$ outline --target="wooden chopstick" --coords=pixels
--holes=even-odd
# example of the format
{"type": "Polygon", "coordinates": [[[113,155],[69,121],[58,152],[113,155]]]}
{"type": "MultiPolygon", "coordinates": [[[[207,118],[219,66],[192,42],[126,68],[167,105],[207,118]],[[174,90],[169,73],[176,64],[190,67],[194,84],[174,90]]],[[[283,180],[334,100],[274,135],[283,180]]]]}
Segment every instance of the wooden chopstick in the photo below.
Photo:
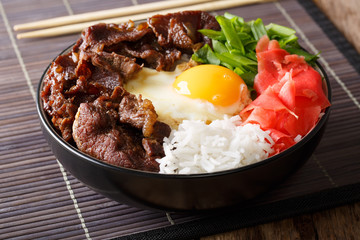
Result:
{"type": "MultiPolygon", "coordinates": [[[[131,6],[113,9],[98,11],[80,14],[66,16],[43,20],[27,23],[15,25],[14,28],[15,31],[22,30],[39,29],[79,23],[106,19],[132,15],[142,13],[154,11],[162,9],[162,10],[166,9],[179,7],[194,4],[194,0],[169,0],[167,1],[163,1],[131,6]]],[[[197,4],[198,3],[208,2],[216,0],[196,0],[197,4]]]]}
{"type": "Polygon", "coordinates": [[[96,24],[100,22],[105,23],[113,23],[118,24],[126,22],[130,19],[130,20],[135,21],[146,19],[146,18],[156,14],[166,14],[170,12],[176,12],[190,10],[215,11],[213,10],[225,9],[248,4],[262,3],[264,2],[275,1],[273,0],[218,0],[216,1],[208,2],[197,4],[181,7],[173,8],[160,11],[155,11],[144,13],[137,14],[129,16],[92,21],[81,23],[44,29],[23,33],[18,34],[17,37],[18,39],[29,38],[33,38],[52,37],[62,35],[77,33],[90,26],[96,24]]]}

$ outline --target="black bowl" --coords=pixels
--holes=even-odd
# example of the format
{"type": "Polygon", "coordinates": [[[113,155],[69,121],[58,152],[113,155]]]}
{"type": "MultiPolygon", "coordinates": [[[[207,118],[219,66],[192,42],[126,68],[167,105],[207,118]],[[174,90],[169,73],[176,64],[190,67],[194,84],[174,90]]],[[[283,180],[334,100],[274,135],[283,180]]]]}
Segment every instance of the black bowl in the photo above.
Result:
{"type": "MultiPolygon", "coordinates": [[[[40,95],[43,84],[43,80],[48,69],[46,69],[38,85],[37,100],[37,109],[44,135],[54,155],[71,174],[91,189],[113,200],[133,206],[168,211],[188,211],[217,209],[237,205],[264,193],[282,181],[299,168],[310,158],[322,137],[330,112],[330,108],[326,109],[325,113],[314,128],[298,143],[286,150],[263,161],[236,169],[212,173],[183,175],[170,175],[140,171],[109,165],[82,152],[64,140],[53,127],[48,117],[44,111],[40,95]]],[[[322,67],[317,63],[318,70],[322,73],[324,78],[323,87],[331,103],[331,90],[328,78],[322,67]]]]}

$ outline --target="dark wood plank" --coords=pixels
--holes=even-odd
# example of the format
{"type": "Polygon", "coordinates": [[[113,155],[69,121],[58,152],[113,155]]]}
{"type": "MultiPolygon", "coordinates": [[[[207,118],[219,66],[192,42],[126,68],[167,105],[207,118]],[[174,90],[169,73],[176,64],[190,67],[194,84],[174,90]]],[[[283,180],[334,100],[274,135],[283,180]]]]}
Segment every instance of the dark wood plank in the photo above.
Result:
{"type": "Polygon", "coordinates": [[[306,214],[299,216],[282,220],[255,226],[234,231],[215,235],[201,238],[201,240],[238,240],[257,239],[261,240],[284,239],[305,239],[309,240],[326,239],[332,240],[335,239],[357,239],[360,235],[360,203],[355,203],[349,205],[336,208],[311,214],[306,214]]]}

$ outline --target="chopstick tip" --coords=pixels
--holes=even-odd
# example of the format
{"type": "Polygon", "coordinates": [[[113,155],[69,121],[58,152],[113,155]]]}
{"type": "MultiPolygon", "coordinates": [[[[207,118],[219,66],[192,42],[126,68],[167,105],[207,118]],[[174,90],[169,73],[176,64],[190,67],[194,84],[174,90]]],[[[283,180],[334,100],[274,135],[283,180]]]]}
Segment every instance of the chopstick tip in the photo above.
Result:
{"type": "Polygon", "coordinates": [[[23,36],[23,34],[17,34],[16,37],[18,39],[23,39],[27,37],[23,36]]]}

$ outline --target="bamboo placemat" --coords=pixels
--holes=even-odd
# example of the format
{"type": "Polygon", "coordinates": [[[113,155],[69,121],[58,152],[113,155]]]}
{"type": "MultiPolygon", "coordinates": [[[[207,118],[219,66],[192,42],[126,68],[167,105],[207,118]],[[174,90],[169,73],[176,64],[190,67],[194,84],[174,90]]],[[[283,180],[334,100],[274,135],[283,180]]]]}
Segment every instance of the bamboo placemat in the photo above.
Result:
{"type": "MultiPolygon", "coordinates": [[[[176,239],[192,238],[260,223],[319,209],[331,207],[360,199],[360,81],[359,56],[310,1],[285,0],[274,3],[270,3],[240,7],[226,10],[248,20],[261,17],[265,23],[276,22],[296,29],[302,45],[311,52],[321,51],[320,63],[324,66],[329,76],[333,90],[332,111],[324,137],[312,158],[297,172],[283,183],[268,193],[246,204],[229,211],[201,214],[170,214],[134,208],[108,199],[87,188],[64,169],[57,161],[51,152],[41,132],[34,101],[36,88],[41,75],[51,60],[64,49],[78,39],[79,35],[72,35],[53,38],[16,40],[12,27],[16,24],[53,17],[144,3],[149,0],[118,1],[114,0],[103,1],[91,0],[26,0],[0,0],[0,47],[1,51],[0,58],[0,239],[88,239],[133,238],[146,239],[153,238],[176,239]]],[[[225,11],[216,11],[217,15],[225,11]]]]}

